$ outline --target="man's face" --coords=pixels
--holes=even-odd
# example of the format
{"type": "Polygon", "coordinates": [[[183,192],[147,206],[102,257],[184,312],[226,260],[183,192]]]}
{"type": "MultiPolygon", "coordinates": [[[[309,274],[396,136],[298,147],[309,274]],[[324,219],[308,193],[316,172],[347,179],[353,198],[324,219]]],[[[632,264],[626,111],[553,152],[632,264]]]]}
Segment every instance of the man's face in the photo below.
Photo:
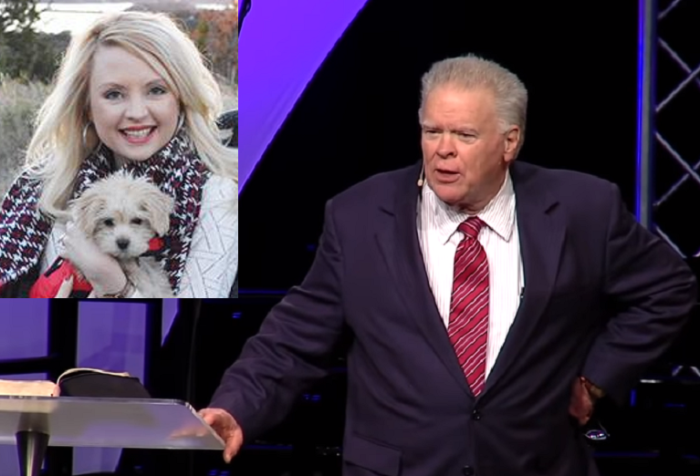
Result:
{"type": "Polygon", "coordinates": [[[484,88],[470,90],[458,89],[449,85],[438,87],[430,93],[426,99],[421,120],[422,132],[421,142],[426,180],[430,187],[443,202],[470,211],[479,211],[498,192],[504,180],[508,165],[514,158],[521,131],[514,125],[508,131],[503,132],[496,113],[494,93],[484,88]]]}

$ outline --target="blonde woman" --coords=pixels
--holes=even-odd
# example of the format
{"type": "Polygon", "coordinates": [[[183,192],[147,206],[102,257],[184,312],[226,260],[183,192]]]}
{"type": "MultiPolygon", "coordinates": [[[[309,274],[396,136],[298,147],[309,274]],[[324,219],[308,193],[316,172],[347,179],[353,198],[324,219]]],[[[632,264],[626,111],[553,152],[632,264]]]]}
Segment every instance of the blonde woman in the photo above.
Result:
{"type": "Polygon", "coordinates": [[[61,279],[64,290],[84,276],[90,297],[123,298],[146,297],[126,277],[115,259],[103,253],[71,223],[66,208],[93,182],[120,170],[146,177],[174,199],[175,205],[162,249],[155,250],[176,297],[221,298],[229,296],[238,268],[237,150],[223,146],[225,141],[215,124],[222,105],[219,88],[192,41],[166,15],[141,12],[127,12],[102,16],[88,31],[72,40],[58,73],[53,90],[39,111],[36,129],[28,149],[25,169],[5,197],[0,212],[0,292],[5,297],[53,297],[56,279],[61,279]],[[83,274],[69,276],[56,272],[66,262],[83,274]]]}

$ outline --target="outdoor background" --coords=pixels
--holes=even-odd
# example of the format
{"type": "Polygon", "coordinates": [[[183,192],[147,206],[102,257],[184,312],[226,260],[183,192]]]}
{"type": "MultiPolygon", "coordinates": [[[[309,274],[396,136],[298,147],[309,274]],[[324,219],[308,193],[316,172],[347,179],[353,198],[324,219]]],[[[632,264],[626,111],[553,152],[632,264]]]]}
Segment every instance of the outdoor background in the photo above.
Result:
{"type": "Polygon", "coordinates": [[[73,34],[85,30],[95,18],[106,12],[136,10],[167,12],[177,19],[188,32],[209,62],[221,86],[224,97],[224,110],[238,109],[238,0],[166,0],[102,1],[58,0],[47,3],[34,0],[0,0],[0,197],[4,194],[16,176],[24,159],[24,151],[32,135],[35,114],[51,87],[51,82],[73,34]]]}

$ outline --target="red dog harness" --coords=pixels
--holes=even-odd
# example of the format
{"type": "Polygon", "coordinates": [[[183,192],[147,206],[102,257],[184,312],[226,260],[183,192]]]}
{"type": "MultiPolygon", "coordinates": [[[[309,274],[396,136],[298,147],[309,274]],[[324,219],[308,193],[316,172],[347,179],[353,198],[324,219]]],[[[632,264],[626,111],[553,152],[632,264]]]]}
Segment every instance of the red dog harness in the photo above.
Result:
{"type": "MultiPolygon", "coordinates": [[[[35,282],[30,291],[29,298],[54,298],[57,294],[63,282],[73,276],[73,288],[69,297],[74,298],[87,298],[93,289],[89,282],[80,276],[73,265],[68,261],[59,256],[44,274],[35,282]]],[[[155,237],[149,241],[149,250],[141,256],[157,255],[162,252],[165,247],[165,242],[163,238],[155,237]]]]}

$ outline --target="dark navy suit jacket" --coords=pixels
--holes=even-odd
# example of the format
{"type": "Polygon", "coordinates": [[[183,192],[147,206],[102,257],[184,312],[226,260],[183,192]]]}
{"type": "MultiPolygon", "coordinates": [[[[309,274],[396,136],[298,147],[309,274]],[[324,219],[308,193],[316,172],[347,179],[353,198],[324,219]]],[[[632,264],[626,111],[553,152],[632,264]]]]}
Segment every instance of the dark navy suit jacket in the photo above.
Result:
{"type": "Polygon", "coordinates": [[[517,162],[510,168],[514,185],[525,282],[524,296],[509,334],[480,396],[476,399],[468,387],[431,294],[417,235],[416,220],[420,165],[374,176],[330,200],[326,207],[325,226],[315,260],[304,281],[271,310],[257,335],[248,341],[239,359],[226,373],[210,405],[227,409],[239,422],[248,441],[282,420],[297,397],[312,381],[326,374],[325,360],[346,326],[353,335],[347,358],[349,383],[343,461],[344,476],[391,476],[588,476],[597,474],[591,454],[568,410],[573,380],[582,374],[620,401],[646,367],[665,351],[684,323],[696,297],[696,282],[689,268],[669,246],[640,226],[625,208],[617,187],[606,181],[573,171],[551,170],[517,162]]]}

